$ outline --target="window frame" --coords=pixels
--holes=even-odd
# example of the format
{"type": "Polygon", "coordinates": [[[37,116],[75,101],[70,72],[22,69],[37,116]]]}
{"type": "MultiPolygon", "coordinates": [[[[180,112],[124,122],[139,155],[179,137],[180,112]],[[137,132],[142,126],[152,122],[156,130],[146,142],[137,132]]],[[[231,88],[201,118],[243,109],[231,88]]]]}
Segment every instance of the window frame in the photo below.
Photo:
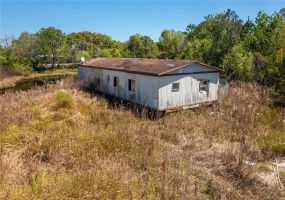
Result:
{"type": "Polygon", "coordinates": [[[208,92],[209,88],[209,84],[210,80],[206,79],[202,79],[200,80],[199,81],[199,92],[202,92],[200,93],[204,92],[208,92]],[[201,84],[204,82],[206,84],[201,84]]]}
{"type": "Polygon", "coordinates": [[[113,80],[114,82],[113,86],[115,87],[113,88],[119,88],[119,77],[114,76],[113,80]]]}
{"type": "Polygon", "coordinates": [[[128,91],[136,93],[135,92],[135,80],[133,79],[128,79],[128,91]]]}
{"type": "Polygon", "coordinates": [[[178,82],[174,82],[176,83],[172,83],[172,92],[176,92],[179,91],[180,87],[180,83],[178,82]]]}

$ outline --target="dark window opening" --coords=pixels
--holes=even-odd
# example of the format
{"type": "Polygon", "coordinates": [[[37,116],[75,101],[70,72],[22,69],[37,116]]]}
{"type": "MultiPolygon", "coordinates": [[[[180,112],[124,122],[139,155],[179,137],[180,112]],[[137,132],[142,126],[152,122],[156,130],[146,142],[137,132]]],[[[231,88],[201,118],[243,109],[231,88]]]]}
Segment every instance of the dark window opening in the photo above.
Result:
{"type": "Polygon", "coordinates": [[[118,88],[119,86],[119,77],[114,77],[114,87],[118,88]]]}
{"type": "Polygon", "coordinates": [[[135,80],[128,79],[128,90],[134,92],[135,92],[135,80]]]}

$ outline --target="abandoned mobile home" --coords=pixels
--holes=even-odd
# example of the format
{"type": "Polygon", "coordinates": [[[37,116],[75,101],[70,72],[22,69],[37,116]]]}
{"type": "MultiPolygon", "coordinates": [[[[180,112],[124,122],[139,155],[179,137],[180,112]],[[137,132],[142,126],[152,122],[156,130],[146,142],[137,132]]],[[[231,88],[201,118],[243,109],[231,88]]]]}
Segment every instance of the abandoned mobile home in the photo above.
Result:
{"type": "Polygon", "coordinates": [[[87,84],[93,83],[98,91],[137,103],[159,111],[186,109],[188,108],[197,107],[201,104],[207,104],[212,103],[218,100],[219,75],[222,70],[218,68],[193,60],[177,60],[155,59],[112,58],[95,58],[83,63],[78,66],[78,78],[86,81],[87,84]]]}

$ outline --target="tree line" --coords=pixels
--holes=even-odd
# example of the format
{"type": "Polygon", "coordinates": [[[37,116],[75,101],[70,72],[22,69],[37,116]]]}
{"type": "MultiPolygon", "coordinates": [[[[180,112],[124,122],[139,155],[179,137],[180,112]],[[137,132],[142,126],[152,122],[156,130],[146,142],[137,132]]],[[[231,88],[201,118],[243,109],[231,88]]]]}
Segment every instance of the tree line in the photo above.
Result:
{"type": "Polygon", "coordinates": [[[98,57],[152,58],[166,59],[185,59],[198,60],[205,63],[222,68],[225,72],[224,76],[229,80],[256,81],[261,84],[273,87],[277,92],[285,94],[285,7],[278,12],[268,16],[265,12],[259,12],[254,20],[249,19],[245,22],[239,18],[235,11],[229,9],[222,13],[210,14],[204,18],[202,22],[196,25],[190,24],[187,26],[185,31],[165,30],[162,31],[158,42],[154,42],[149,36],[138,34],[130,36],[129,40],[125,42],[114,41],[110,36],[103,34],[86,31],[80,32],[74,32],[70,34],[65,34],[60,30],[53,27],[42,28],[36,33],[22,32],[18,38],[7,36],[1,40],[0,51],[0,65],[9,70],[24,73],[45,68],[54,68],[58,65],[64,63],[76,63],[82,55],[87,59],[98,57]]]}

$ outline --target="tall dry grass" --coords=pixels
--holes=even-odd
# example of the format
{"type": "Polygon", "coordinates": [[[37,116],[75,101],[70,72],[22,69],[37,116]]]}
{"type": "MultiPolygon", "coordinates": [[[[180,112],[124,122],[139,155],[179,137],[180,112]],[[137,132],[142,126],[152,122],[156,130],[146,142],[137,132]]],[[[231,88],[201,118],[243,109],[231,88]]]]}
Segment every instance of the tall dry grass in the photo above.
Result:
{"type": "Polygon", "coordinates": [[[272,106],[268,91],[263,91],[258,85],[241,83],[232,84],[229,98],[223,102],[214,106],[173,113],[155,121],[137,117],[130,111],[121,106],[117,108],[110,108],[107,101],[98,95],[90,99],[90,94],[84,92],[78,83],[69,79],[48,88],[38,88],[25,92],[0,96],[0,199],[160,199],[276,199],[281,198],[282,194],[277,188],[262,183],[258,177],[259,171],[255,168],[244,165],[244,161],[249,160],[260,162],[265,162],[276,156],[284,156],[283,136],[284,130],[284,121],[281,110],[272,106]]]}

